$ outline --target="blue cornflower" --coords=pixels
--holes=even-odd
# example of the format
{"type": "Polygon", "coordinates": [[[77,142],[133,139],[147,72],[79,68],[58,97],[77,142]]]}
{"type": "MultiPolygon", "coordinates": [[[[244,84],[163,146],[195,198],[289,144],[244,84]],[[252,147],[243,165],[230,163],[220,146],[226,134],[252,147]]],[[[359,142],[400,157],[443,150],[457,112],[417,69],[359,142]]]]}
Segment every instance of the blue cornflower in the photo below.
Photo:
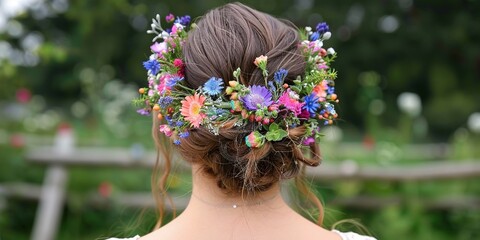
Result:
{"type": "Polygon", "coordinates": [[[180,145],[181,143],[182,142],[178,139],[176,139],[172,142],[176,145],[180,145]]]}
{"type": "Polygon", "coordinates": [[[167,81],[166,85],[171,88],[173,87],[179,82],[185,79],[183,78],[185,77],[182,77],[176,76],[171,78],[167,81]]]}
{"type": "Polygon", "coordinates": [[[171,117],[170,116],[166,116],[165,118],[167,122],[168,125],[172,126],[173,124],[172,125],[173,122],[171,117]]]}
{"type": "Polygon", "coordinates": [[[274,75],[274,79],[277,84],[282,84],[284,80],[288,73],[288,70],[287,70],[283,68],[279,69],[274,75]]]}
{"type": "Polygon", "coordinates": [[[271,80],[270,82],[269,80],[268,85],[269,87],[271,92],[276,92],[276,88],[271,80]]]}
{"type": "Polygon", "coordinates": [[[180,133],[179,136],[181,138],[185,138],[189,136],[189,132],[187,131],[180,133]]]}
{"type": "Polygon", "coordinates": [[[175,23],[179,23],[185,26],[187,26],[190,22],[191,21],[191,17],[188,15],[184,15],[186,16],[178,17],[177,18],[175,21],[175,23]]]}
{"type": "Polygon", "coordinates": [[[324,123],[324,125],[329,125],[329,121],[327,120],[325,120],[324,123]]]}
{"type": "Polygon", "coordinates": [[[330,94],[334,94],[335,90],[335,87],[333,87],[329,86],[327,90],[327,93],[330,94]]]}
{"type": "Polygon", "coordinates": [[[173,98],[170,96],[163,96],[165,97],[160,97],[158,103],[159,104],[161,108],[165,109],[166,108],[173,102],[173,98]]]}
{"type": "Polygon", "coordinates": [[[180,127],[184,125],[184,122],[180,121],[178,121],[174,124],[179,127],[180,127]]]}
{"type": "Polygon", "coordinates": [[[319,39],[320,35],[318,32],[314,32],[310,37],[311,42],[312,41],[315,41],[319,39]]]}
{"type": "Polygon", "coordinates": [[[329,27],[327,23],[326,22],[322,22],[320,23],[316,26],[316,30],[319,34],[323,34],[329,31],[329,27]]]}
{"type": "Polygon", "coordinates": [[[166,32],[170,34],[172,30],[170,29],[172,28],[166,28],[165,31],[166,32]]]}
{"type": "Polygon", "coordinates": [[[143,64],[144,67],[147,71],[151,71],[151,74],[156,75],[160,70],[161,66],[159,62],[155,60],[147,60],[149,61],[144,61],[143,64]]]}
{"type": "Polygon", "coordinates": [[[312,94],[309,95],[304,97],[304,101],[305,105],[302,108],[307,110],[311,115],[315,114],[315,112],[320,106],[320,104],[318,102],[318,97],[316,97],[316,95],[312,93],[312,94]]]}
{"type": "Polygon", "coordinates": [[[204,85],[203,90],[209,95],[214,96],[220,94],[222,89],[223,89],[223,79],[219,78],[211,77],[204,85]]]}

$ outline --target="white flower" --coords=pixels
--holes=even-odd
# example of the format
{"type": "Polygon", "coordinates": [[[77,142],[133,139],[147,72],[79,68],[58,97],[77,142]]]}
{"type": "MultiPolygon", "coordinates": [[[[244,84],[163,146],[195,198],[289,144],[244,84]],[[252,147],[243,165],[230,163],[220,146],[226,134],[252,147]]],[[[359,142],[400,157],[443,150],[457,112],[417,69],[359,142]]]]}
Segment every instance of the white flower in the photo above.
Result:
{"type": "Polygon", "coordinates": [[[297,100],[299,99],[299,95],[297,93],[293,91],[289,91],[288,93],[291,98],[297,100]]]}
{"type": "Polygon", "coordinates": [[[476,112],[474,113],[473,113],[469,116],[467,124],[468,128],[473,132],[478,133],[480,133],[480,112],[476,112]]]}
{"type": "Polygon", "coordinates": [[[415,93],[407,92],[403,92],[405,93],[400,94],[397,100],[397,103],[401,111],[402,111],[412,117],[415,117],[420,115],[422,109],[421,100],[419,96],[415,93]]]}
{"type": "Polygon", "coordinates": [[[316,40],[315,42],[315,46],[316,48],[320,48],[323,47],[323,41],[319,40],[316,40]]]}
{"type": "Polygon", "coordinates": [[[331,55],[335,54],[335,50],[334,49],[330,47],[330,48],[327,49],[327,53],[331,55]]]}
{"type": "Polygon", "coordinates": [[[331,35],[331,32],[326,32],[322,35],[322,39],[326,40],[330,39],[331,35]]]}
{"type": "Polygon", "coordinates": [[[305,26],[305,30],[308,32],[311,32],[312,30],[312,28],[308,26],[306,28],[305,26]]]}
{"type": "Polygon", "coordinates": [[[162,31],[161,36],[161,38],[165,39],[171,36],[170,35],[168,32],[164,31],[162,31]]]}

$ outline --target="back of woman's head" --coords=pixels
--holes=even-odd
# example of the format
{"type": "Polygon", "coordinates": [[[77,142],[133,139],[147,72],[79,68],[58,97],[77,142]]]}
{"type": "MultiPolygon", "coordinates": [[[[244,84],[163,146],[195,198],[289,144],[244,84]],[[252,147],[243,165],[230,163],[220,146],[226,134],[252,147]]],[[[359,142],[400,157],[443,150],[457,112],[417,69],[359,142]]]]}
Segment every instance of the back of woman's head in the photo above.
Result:
{"type": "MultiPolygon", "coordinates": [[[[254,63],[255,58],[261,55],[268,56],[267,71],[272,74],[279,69],[283,68],[289,70],[285,82],[290,83],[298,76],[302,76],[305,71],[305,59],[299,47],[300,37],[296,27],[288,21],[280,20],[267,14],[257,11],[239,3],[233,3],[210,11],[197,22],[197,26],[191,31],[183,48],[185,63],[185,78],[186,84],[193,89],[200,87],[211,77],[217,77],[223,79],[226,83],[233,78],[233,72],[238,68],[242,69],[240,79],[241,83],[247,86],[256,85],[265,85],[261,70],[254,63]]],[[[305,157],[299,147],[301,138],[305,133],[305,127],[300,127],[288,129],[288,137],[276,142],[266,142],[262,148],[249,148],[245,143],[245,136],[252,131],[254,125],[238,128],[233,121],[225,124],[216,135],[202,127],[191,130],[188,138],[182,140],[182,144],[177,147],[181,154],[187,161],[199,165],[204,172],[216,180],[218,187],[230,193],[245,193],[252,194],[269,189],[273,185],[283,179],[295,177],[299,173],[300,167],[303,163],[314,166],[319,164],[319,159],[315,157],[311,159],[305,157]]]]}

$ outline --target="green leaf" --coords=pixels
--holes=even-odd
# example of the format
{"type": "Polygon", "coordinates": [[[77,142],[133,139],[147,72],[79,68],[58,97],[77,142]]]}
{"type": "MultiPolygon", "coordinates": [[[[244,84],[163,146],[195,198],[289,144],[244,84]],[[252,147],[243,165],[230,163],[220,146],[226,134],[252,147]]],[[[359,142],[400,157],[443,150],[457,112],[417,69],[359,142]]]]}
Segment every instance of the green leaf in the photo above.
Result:
{"type": "Polygon", "coordinates": [[[265,136],[268,141],[279,141],[286,137],[288,134],[286,130],[280,129],[280,128],[276,123],[272,123],[269,128],[269,130],[266,134],[265,136]]]}

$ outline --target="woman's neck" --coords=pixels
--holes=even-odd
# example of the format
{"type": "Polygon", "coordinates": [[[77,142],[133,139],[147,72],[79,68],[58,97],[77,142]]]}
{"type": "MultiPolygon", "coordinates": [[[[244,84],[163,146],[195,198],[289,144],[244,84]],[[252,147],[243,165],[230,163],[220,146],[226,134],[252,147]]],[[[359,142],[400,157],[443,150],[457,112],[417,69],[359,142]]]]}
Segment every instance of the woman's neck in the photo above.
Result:
{"type": "Polygon", "coordinates": [[[193,165],[192,170],[193,180],[192,195],[186,211],[192,210],[192,208],[196,211],[202,211],[200,210],[210,211],[213,209],[229,211],[248,210],[258,212],[262,212],[261,209],[279,209],[288,208],[288,206],[283,199],[280,192],[280,185],[276,184],[266,191],[254,194],[240,193],[235,194],[227,193],[218,187],[216,181],[211,177],[204,173],[197,165],[193,165]]]}

